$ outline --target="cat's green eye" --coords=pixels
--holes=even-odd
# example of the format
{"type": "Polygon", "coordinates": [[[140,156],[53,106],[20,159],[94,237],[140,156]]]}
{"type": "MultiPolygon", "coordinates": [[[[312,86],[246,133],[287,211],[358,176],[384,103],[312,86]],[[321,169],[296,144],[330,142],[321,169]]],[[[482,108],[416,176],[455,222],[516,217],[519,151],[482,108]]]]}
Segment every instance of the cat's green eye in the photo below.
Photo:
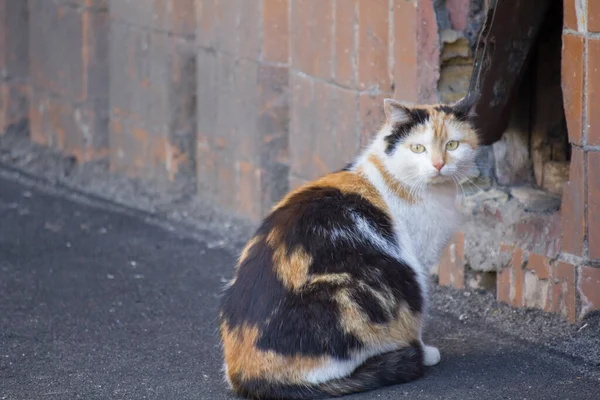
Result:
{"type": "Polygon", "coordinates": [[[447,150],[452,150],[450,151],[457,149],[459,145],[459,141],[454,140],[450,140],[446,145],[447,150]]]}
{"type": "Polygon", "coordinates": [[[422,153],[425,151],[425,147],[423,145],[419,144],[413,144],[409,146],[412,152],[419,154],[417,153],[422,153]]]}

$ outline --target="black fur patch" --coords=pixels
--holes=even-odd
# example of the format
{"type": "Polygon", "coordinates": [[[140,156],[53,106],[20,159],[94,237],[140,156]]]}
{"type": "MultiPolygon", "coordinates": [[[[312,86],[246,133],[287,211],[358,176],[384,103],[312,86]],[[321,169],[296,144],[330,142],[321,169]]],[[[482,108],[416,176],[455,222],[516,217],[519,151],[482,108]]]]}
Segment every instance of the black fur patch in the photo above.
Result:
{"type": "Polygon", "coordinates": [[[249,251],[248,255],[239,267],[236,282],[225,291],[221,307],[222,313],[231,328],[239,326],[246,322],[252,324],[263,324],[273,311],[274,307],[286,293],[285,287],[277,277],[272,267],[272,259],[273,253],[270,247],[262,240],[254,245],[249,251]]]}
{"type": "Polygon", "coordinates": [[[403,123],[398,123],[393,126],[392,133],[385,138],[387,145],[385,152],[389,154],[393,153],[398,143],[408,135],[411,131],[415,127],[426,122],[429,118],[429,112],[425,109],[410,109],[410,119],[403,123]]]}
{"type": "Polygon", "coordinates": [[[349,171],[353,168],[354,164],[355,163],[351,162],[347,164],[342,169],[341,171],[349,171]]]}
{"type": "Polygon", "coordinates": [[[262,334],[257,343],[258,347],[265,350],[273,350],[284,355],[298,355],[315,356],[328,355],[342,359],[348,358],[351,351],[362,348],[362,342],[354,336],[344,332],[338,322],[340,313],[333,296],[338,288],[327,284],[321,284],[316,287],[305,290],[300,294],[289,293],[283,300],[267,325],[262,330],[262,334]]]}
{"type": "Polygon", "coordinates": [[[453,105],[441,105],[434,108],[438,111],[443,112],[449,115],[453,115],[460,121],[465,121],[471,119],[473,116],[474,108],[478,100],[478,95],[475,93],[470,93],[462,99],[457,103],[453,105]]]}

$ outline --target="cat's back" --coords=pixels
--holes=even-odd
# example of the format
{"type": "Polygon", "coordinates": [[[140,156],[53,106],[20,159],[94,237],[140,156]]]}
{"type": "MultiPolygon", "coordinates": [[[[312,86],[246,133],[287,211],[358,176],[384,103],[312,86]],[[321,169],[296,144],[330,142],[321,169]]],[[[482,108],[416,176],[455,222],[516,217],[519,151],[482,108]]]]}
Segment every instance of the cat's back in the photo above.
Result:
{"type": "Polygon", "coordinates": [[[413,271],[384,250],[385,246],[394,247],[394,229],[384,201],[370,182],[354,172],[343,171],[329,175],[289,193],[263,221],[257,232],[242,251],[233,280],[225,291],[220,312],[220,325],[228,374],[234,385],[236,380],[270,377],[277,380],[301,381],[308,372],[333,359],[346,359],[374,340],[379,341],[369,323],[385,324],[395,318],[399,298],[406,299],[406,306],[415,312],[421,310],[421,298],[413,271]],[[356,317],[365,318],[366,325],[357,325],[356,317]],[[397,282],[395,287],[387,287],[386,282],[397,282]]]}

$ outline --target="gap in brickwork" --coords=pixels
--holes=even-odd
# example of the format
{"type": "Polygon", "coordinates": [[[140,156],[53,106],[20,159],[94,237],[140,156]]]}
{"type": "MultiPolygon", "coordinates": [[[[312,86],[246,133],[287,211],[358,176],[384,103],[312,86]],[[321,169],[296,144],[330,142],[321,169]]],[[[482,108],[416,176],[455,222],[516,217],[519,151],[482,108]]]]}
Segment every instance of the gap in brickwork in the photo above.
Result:
{"type": "MultiPolygon", "coordinates": [[[[560,209],[563,185],[569,177],[570,151],[561,87],[562,5],[555,1],[545,18],[536,42],[531,50],[523,77],[512,95],[515,99],[510,110],[510,121],[501,139],[493,144],[481,148],[473,178],[462,183],[466,196],[461,204],[462,210],[468,217],[459,235],[452,242],[446,260],[442,259],[439,268],[440,283],[460,287],[496,291],[500,272],[512,265],[510,252],[500,250],[509,247],[553,260],[560,254],[562,233],[560,209]]],[[[444,38],[444,29],[440,29],[441,38],[440,83],[438,87],[441,101],[453,101],[465,94],[468,88],[451,80],[459,81],[465,77],[459,74],[446,81],[452,71],[447,67],[451,64],[456,72],[456,57],[448,64],[443,54],[460,54],[456,50],[459,41],[464,55],[470,55],[469,42],[461,32],[454,44],[444,38]],[[454,87],[460,90],[443,90],[454,87]]],[[[469,68],[468,57],[460,56],[465,68],[469,68]]]]}

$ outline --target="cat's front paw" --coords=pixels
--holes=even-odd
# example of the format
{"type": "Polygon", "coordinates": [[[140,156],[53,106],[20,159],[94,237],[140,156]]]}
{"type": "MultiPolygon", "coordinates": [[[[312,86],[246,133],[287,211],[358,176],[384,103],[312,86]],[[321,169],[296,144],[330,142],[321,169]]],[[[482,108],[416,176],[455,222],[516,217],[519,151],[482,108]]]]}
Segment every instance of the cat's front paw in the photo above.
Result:
{"type": "Polygon", "coordinates": [[[424,365],[427,366],[432,366],[437,364],[440,362],[441,358],[440,352],[436,347],[424,345],[423,347],[424,355],[424,365]]]}

